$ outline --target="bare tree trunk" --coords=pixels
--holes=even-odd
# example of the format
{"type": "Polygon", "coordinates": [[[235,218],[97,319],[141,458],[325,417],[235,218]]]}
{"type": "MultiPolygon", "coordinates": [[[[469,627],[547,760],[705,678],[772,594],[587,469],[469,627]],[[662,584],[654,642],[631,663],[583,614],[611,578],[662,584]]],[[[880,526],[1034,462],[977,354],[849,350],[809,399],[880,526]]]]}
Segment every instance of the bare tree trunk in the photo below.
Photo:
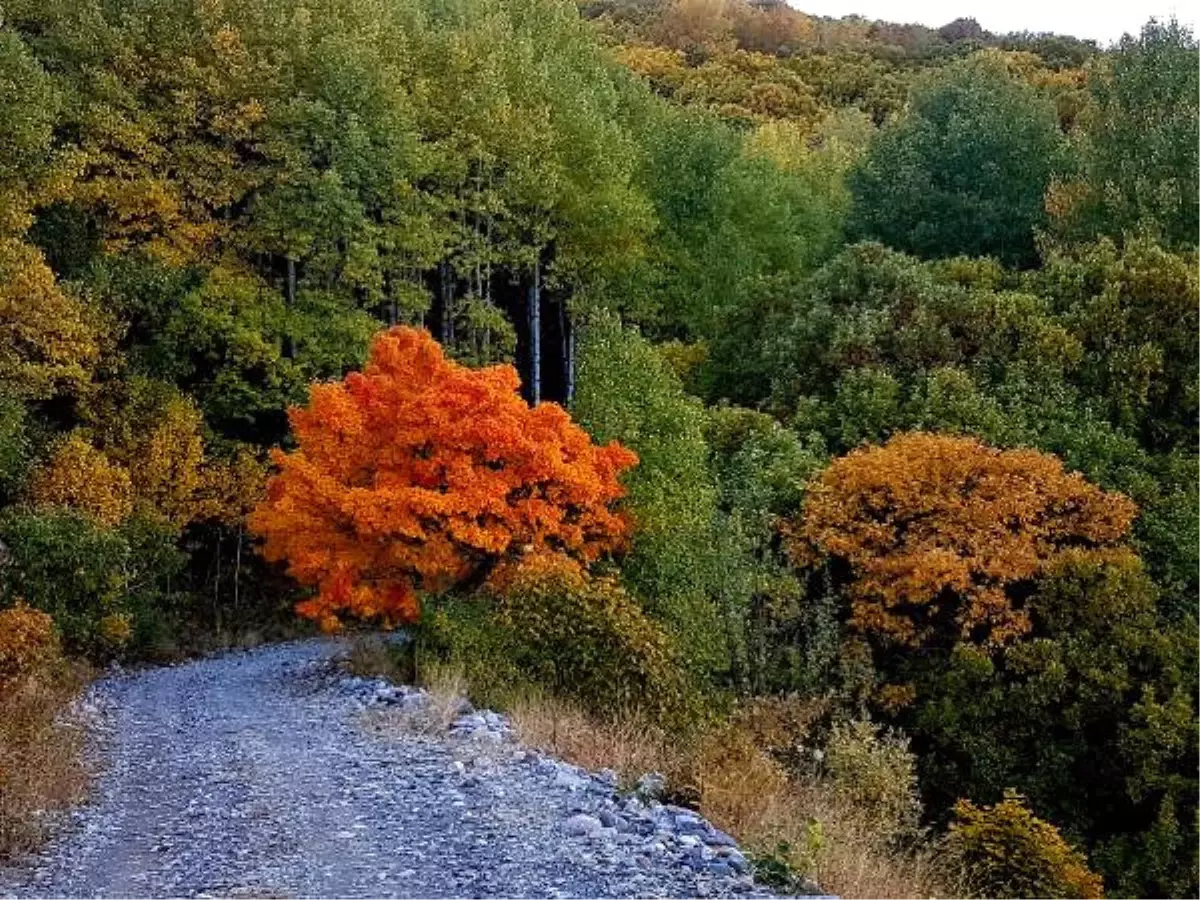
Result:
{"type": "Polygon", "coordinates": [[[564,405],[569,405],[573,398],[574,392],[574,332],[567,309],[566,299],[558,303],[558,309],[562,368],[564,383],[564,405]]]}
{"type": "Polygon", "coordinates": [[[222,625],[219,598],[219,586],[221,570],[220,566],[221,560],[221,544],[220,533],[218,529],[217,536],[217,541],[215,561],[215,569],[213,603],[214,620],[216,633],[220,637],[222,630],[222,625]]]}
{"type": "Polygon", "coordinates": [[[576,336],[568,316],[567,358],[566,377],[566,401],[568,405],[573,401],[576,385],[575,369],[576,361],[576,336]]]}
{"type": "Polygon", "coordinates": [[[239,612],[240,586],[239,582],[240,576],[240,564],[242,545],[242,525],[239,521],[236,538],[235,555],[235,567],[233,587],[233,597],[232,608],[236,622],[239,612]]]}
{"type": "MultiPolygon", "coordinates": [[[[297,278],[296,269],[296,260],[289,256],[287,260],[286,302],[289,313],[293,311],[295,303],[297,278]]],[[[286,339],[285,358],[294,359],[296,355],[295,341],[293,336],[290,321],[286,339]]]]}
{"type": "Polygon", "coordinates": [[[541,302],[540,261],[534,267],[532,279],[528,294],[528,307],[530,338],[530,396],[532,405],[536,405],[540,402],[541,388],[541,317],[540,312],[541,302]]]}
{"type": "Polygon", "coordinates": [[[454,327],[452,306],[453,298],[453,286],[450,280],[448,263],[444,261],[439,264],[439,284],[441,304],[442,324],[442,343],[448,347],[452,345],[454,337],[454,327]]]}

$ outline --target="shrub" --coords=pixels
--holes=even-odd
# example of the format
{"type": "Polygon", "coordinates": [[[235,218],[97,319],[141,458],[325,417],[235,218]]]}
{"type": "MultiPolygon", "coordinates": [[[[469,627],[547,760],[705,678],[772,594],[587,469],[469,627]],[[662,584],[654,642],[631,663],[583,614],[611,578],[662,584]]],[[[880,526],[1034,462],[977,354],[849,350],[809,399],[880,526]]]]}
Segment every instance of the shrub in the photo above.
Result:
{"type": "Polygon", "coordinates": [[[875,822],[879,833],[901,838],[915,836],[922,809],[918,788],[915,757],[909,748],[908,739],[893,731],[883,731],[877,724],[864,720],[834,723],[825,748],[825,764],[836,792],[845,802],[858,808],[875,822]]]}
{"type": "Polygon", "coordinates": [[[19,491],[25,479],[31,450],[26,409],[21,402],[0,392],[0,503],[4,501],[19,491]]]}
{"type": "Polygon", "coordinates": [[[1088,869],[1086,857],[1067,843],[1054,826],[1034,816],[1025,805],[1023,797],[1007,790],[1002,801],[990,807],[979,807],[967,800],[960,800],[954,807],[955,818],[947,840],[952,853],[960,858],[978,895],[985,897],[1103,898],[1103,885],[1100,877],[1088,869]]]}
{"type": "Polygon", "coordinates": [[[45,814],[81,799],[86,778],[81,752],[85,733],[78,722],[64,721],[62,715],[87,674],[80,665],[68,665],[61,655],[53,617],[20,602],[0,612],[0,863],[13,854],[33,849],[45,835],[47,823],[54,820],[45,814]]]}
{"type": "Polygon", "coordinates": [[[20,596],[35,608],[52,615],[68,649],[94,657],[110,657],[116,652],[143,646],[154,636],[153,631],[167,613],[163,584],[179,571],[181,556],[170,535],[154,525],[134,518],[118,529],[104,528],[87,516],[68,509],[31,510],[17,506],[0,512],[0,538],[10,551],[0,586],[0,600],[11,602],[20,596]]]}
{"type": "Polygon", "coordinates": [[[684,680],[669,637],[612,578],[591,578],[577,563],[558,555],[538,554],[495,574],[490,587],[499,596],[497,621],[508,633],[513,662],[526,677],[558,694],[573,697],[593,711],[602,713],[637,707],[660,712],[678,712],[685,699],[684,680]]]}
{"type": "Polygon", "coordinates": [[[86,651],[97,649],[97,627],[100,618],[120,604],[124,594],[125,572],[129,563],[129,546],[117,532],[103,528],[87,517],[71,510],[47,510],[41,513],[14,507],[0,516],[0,536],[10,549],[11,558],[4,585],[7,600],[21,595],[33,606],[52,615],[70,649],[86,651]]]}
{"type": "Polygon", "coordinates": [[[420,680],[429,668],[444,668],[461,671],[470,687],[470,698],[480,706],[502,708],[526,687],[523,675],[515,662],[511,634],[496,621],[496,609],[491,599],[476,594],[466,597],[445,595],[426,598],[420,623],[416,628],[415,676],[420,680]]]}
{"type": "Polygon", "coordinates": [[[12,607],[0,611],[0,690],[4,689],[6,685],[28,674],[58,655],[58,645],[52,617],[19,601],[12,607]]]}

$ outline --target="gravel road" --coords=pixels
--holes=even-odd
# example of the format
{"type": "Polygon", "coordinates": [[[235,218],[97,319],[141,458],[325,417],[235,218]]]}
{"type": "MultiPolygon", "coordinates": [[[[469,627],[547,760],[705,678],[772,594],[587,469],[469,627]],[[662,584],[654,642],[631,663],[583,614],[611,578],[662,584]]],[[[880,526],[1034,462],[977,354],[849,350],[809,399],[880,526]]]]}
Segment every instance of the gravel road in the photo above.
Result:
{"type": "MultiPolygon", "coordinates": [[[[496,742],[377,733],[362,726],[362,702],[332,672],[331,659],[342,647],[336,641],[318,640],[272,646],[104,679],[95,686],[90,702],[100,709],[96,752],[101,769],[91,802],[77,810],[41,854],[0,874],[0,896],[21,897],[488,897],[765,896],[745,874],[710,875],[712,852],[691,838],[673,838],[647,820],[604,829],[605,840],[565,824],[603,808],[621,810],[620,801],[585,777],[583,788],[553,762],[496,742]]],[[[655,817],[671,819],[656,803],[655,817]]]]}

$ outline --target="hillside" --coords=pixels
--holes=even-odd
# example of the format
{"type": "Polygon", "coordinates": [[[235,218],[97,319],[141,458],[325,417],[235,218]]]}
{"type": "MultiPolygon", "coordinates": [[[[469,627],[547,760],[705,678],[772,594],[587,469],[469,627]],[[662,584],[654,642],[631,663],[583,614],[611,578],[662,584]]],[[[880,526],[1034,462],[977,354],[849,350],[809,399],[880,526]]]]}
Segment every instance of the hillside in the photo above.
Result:
{"type": "Polygon", "coordinates": [[[79,739],[55,719],[92,665],[175,661],[205,651],[324,631],[411,630],[411,649],[378,662],[407,681],[451,673],[480,705],[524,713],[539,744],[586,767],[663,776],[667,796],[735,835],[779,890],[816,883],[841,896],[1193,896],[1197,889],[1198,304],[1198,43],[1187,27],[1155,20],[1110,48],[1058,35],[990,35],[966,18],[939,28],[813,17],[778,3],[737,0],[72,0],[6,0],[0,10],[0,854],[17,855],[44,839],[44,810],[80,796],[79,739]]]}

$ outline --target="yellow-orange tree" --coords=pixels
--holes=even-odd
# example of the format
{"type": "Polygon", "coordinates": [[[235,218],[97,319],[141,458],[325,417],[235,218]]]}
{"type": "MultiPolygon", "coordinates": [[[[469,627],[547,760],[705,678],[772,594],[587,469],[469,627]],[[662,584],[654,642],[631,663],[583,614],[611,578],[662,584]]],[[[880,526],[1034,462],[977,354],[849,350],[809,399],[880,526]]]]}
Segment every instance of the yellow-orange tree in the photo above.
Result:
{"type": "Polygon", "coordinates": [[[830,464],[811,488],[801,520],[786,530],[793,558],[802,565],[830,557],[850,569],[851,625],[876,638],[909,646],[926,644],[952,622],[960,638],[994,646],[1025,634],[1030,628],[1029,614],[1020,604],[1020,592],[1066,552],[1111,556],[1132,553],[1123,546],[1137,508],[1126,496],[1100,490],[1075,473],[1066,472],[1057,457],[1034,450],[997,450],[971,438],[916,432],[895,436],[884,445],[861,448],[830,464]]]}
{"type": "Polygon", "coordinates": [[[630,522],[613,505],[624,494],[617,475],[637,462],[635,454],[615,443],[600,448],[554,403],[530,408],[516,393],[520,380],[511,365],[472,370],[448,360],[437,343],[423,330],[399,327],[376,337],[366,368],[341,382],[313,385],[309,406],[289,411],[298,450],[274,455],[280,471],[268,484],[268,496],[250,517],[250,528],[265,539],[263,553],[270,561],[286,561],[291,576],[318,589],[315,597],[298,605],[298,612],[336,630],[343,614],[391,623],[414,620],[418,614],[417,590],[438,590],[485,576],[497,562],[536,550],[562,553],[587,564],[622,545],[630,522]]]}

